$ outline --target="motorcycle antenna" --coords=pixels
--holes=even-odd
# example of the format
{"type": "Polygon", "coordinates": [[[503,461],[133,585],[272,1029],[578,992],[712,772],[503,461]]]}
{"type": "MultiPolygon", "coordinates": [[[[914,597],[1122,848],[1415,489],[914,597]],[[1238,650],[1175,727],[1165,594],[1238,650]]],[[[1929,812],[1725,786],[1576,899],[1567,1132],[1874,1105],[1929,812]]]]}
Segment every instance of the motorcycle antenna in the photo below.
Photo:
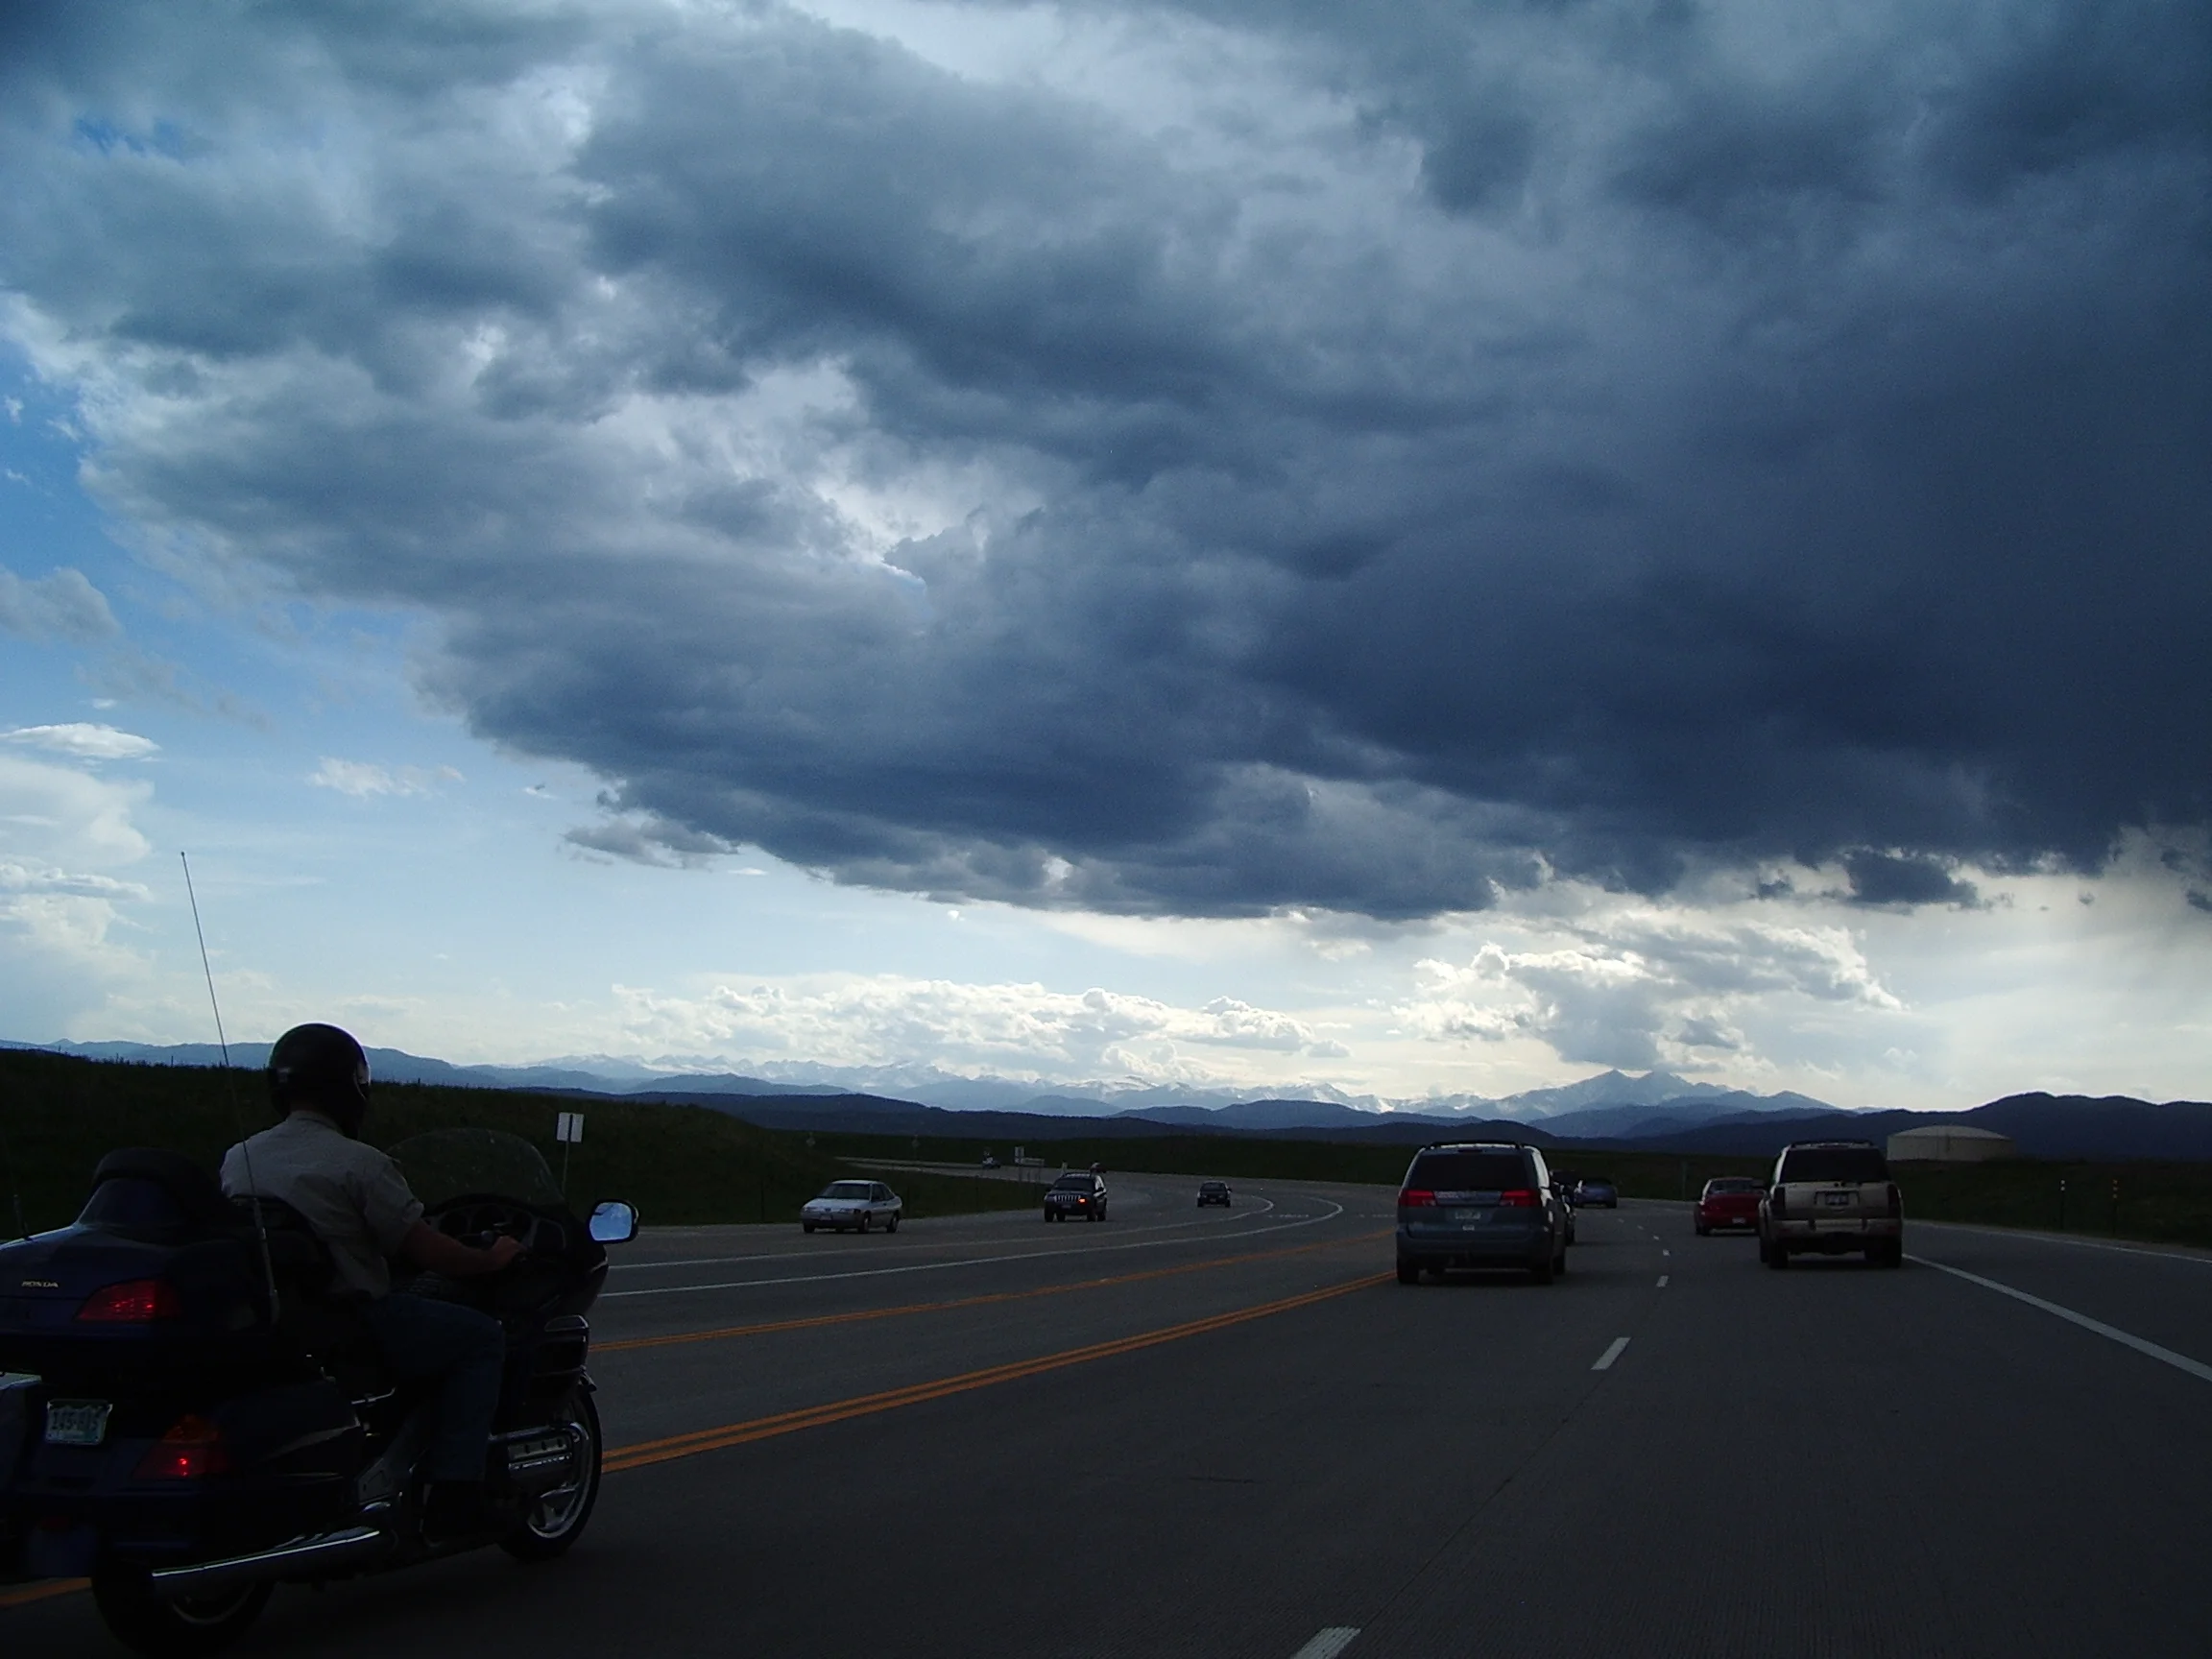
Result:
{"type": "Polygon", "coordinates": [[[280,1319],[279,1299],[265,1217],[252,1171],[249,1134],[230,1059],[187,855],[179,851],[204,976],[209,995],[228,1090],[245,1168],[246,1180],[269,1300],[271,1324],[280,1319]]]}

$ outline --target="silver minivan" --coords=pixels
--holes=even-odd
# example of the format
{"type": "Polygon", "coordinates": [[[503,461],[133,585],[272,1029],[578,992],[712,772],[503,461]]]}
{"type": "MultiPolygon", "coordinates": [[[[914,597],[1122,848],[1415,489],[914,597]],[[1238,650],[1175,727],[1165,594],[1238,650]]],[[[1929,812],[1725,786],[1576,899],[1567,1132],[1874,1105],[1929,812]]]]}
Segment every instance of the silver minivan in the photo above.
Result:
{"type": "Polygon", "coordinates": [[[1396,1238],[1398,1283],[1416,1285],[1424,1272],[1443,1273],[1455,1268],[1522,1267],[1539,1284],[1548,1284],[1566,1268],[1567,1216],[1543,1158],[1536,1148],[1512,1142],[1433,1143],[1416,1152],[1398,1193],[1396,1238]]]}

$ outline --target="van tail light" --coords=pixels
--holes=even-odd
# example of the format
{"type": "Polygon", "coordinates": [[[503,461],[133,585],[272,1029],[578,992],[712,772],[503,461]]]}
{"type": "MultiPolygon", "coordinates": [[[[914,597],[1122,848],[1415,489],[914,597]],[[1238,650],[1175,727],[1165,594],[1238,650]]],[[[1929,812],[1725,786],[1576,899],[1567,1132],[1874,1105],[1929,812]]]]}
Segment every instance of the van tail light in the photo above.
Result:
{"type": "Polygon", "coordinates": [[[146,1279],[108,1285],[88,1296],[74,1316],[78,1322],[106,1323],[144,1323],[182,1316],[181,1300],[175,1286],[164,1279],[146,1279]]]}
{"type": "Polygon", "coordinates": [[[1436,1193],[1431,1190],[1405,1189],[1399,1193],[1398,1201],[1400,1208],[1412,1207],[1434,1207],[1437,1203],[1436,1193]]]}
{"type": "Polygon", "coordinates": [[[1890,1217],[1902,1218],[1902,1206],[1901,1190],[1895,1182],[1887,1183],[1887,1213],[1890,1217]]]}
{"type": "Polygon", "coordinates": [[[1783,1188],[1777,1184],[1770,1191],[1768,1197],[1769,1214],[1775,1217],[1782,1217],[1787,1214],[1786,1194],[1783,1188]]]}
{"type": "Polygon", "coordinates": [[[1539,1196],[1534,1190],[1508,1190],[1500,1192],[1498,1203],[1499,1207],[1531,1209],[1539,1207],[1539,1196]]]}
{"type": "Polygon", "coordinates": [[[190,1479],[228,1473],[232,1463],[219,1426],[199,1414],[187,1414],[180,1418],[145,1455],[134,1470],[133,1479],[145,1480],[190,1479]]]}

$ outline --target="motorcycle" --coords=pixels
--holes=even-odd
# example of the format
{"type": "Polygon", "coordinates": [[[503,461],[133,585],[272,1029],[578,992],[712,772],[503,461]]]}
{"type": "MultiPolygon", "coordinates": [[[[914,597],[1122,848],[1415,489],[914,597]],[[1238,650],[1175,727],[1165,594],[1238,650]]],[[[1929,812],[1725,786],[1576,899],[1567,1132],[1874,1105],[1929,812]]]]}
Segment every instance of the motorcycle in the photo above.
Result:
{"type": "Polygon", "coordinates": [[[425,1275],[395,1287],[461,1302],[499,1318],[508,1343],[500,1401],[487,1455],[487,1530],[458,1539],[424,1534],[421,1510],[437,1383],[389,1379],[354,1305],[331,1293],[329,1255],[297,1215],[273,1199],[227,1201],[206,1171],[175,1153],[139,1149],[108,1154],[75,1224],[0,1247],[0,1578],[88,1577],[98,1610],[113,1635],[151,1659],[189,1659],[224,1648],[257,1620],[277,1583],[319,1583],[494,1545],[526,1561],[554,1559],[582,1536],[599,1491],[601,1450],[585,1316],[606,1278],[606,1246],[636,1237],[636,1208],[609,1201],[579,1220],[531,1143],[496,1130],[458,1128],[418,1136],[391,1148],[434,1228],[480,1247],[501,1235],[521,1240],[525,1253],[501,1272],[460,1282],[425,1275]]]}

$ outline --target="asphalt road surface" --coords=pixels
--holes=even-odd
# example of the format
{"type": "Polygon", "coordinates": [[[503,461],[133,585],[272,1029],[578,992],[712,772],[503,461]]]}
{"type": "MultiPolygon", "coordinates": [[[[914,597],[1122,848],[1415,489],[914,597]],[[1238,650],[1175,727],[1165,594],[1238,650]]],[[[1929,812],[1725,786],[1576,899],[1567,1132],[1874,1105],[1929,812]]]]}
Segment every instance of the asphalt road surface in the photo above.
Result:
{"type": "MultiPolygon", "coordinates": [[[[1387,1190],[1240,1183],[1234,1211],[1194,1209],[1194,1180],[1114,1176],[1111,1219],[1046,1226],[1030,1212],[905,1225],[895,1238],[744,1227],[654,1231],[624,1251],[593,1317],[611,1470],[589,1535],[563,1563],[523,1568],[490,1551],[393,1575],[281,1592],[241,1653],[614,1655],[1247,1656],[1257,1659],[1513,1654],[2150,1655],[2212,1653],[2207,1464],[2212,1446],[2212,1256],[1916,1225],[1902,1272],[1815,1260],[1767,1272],[1748,1238],[1695,1238],[1679,1205],[1584,1214],[1567,1278],[1547,1287],[1505,1275],[1404,1288],[1391,1281],[1387,1190]]],[[[116,1652],[80,1593],[0,1610],[0,1653],[61,1658],[116,1652]]]]}

